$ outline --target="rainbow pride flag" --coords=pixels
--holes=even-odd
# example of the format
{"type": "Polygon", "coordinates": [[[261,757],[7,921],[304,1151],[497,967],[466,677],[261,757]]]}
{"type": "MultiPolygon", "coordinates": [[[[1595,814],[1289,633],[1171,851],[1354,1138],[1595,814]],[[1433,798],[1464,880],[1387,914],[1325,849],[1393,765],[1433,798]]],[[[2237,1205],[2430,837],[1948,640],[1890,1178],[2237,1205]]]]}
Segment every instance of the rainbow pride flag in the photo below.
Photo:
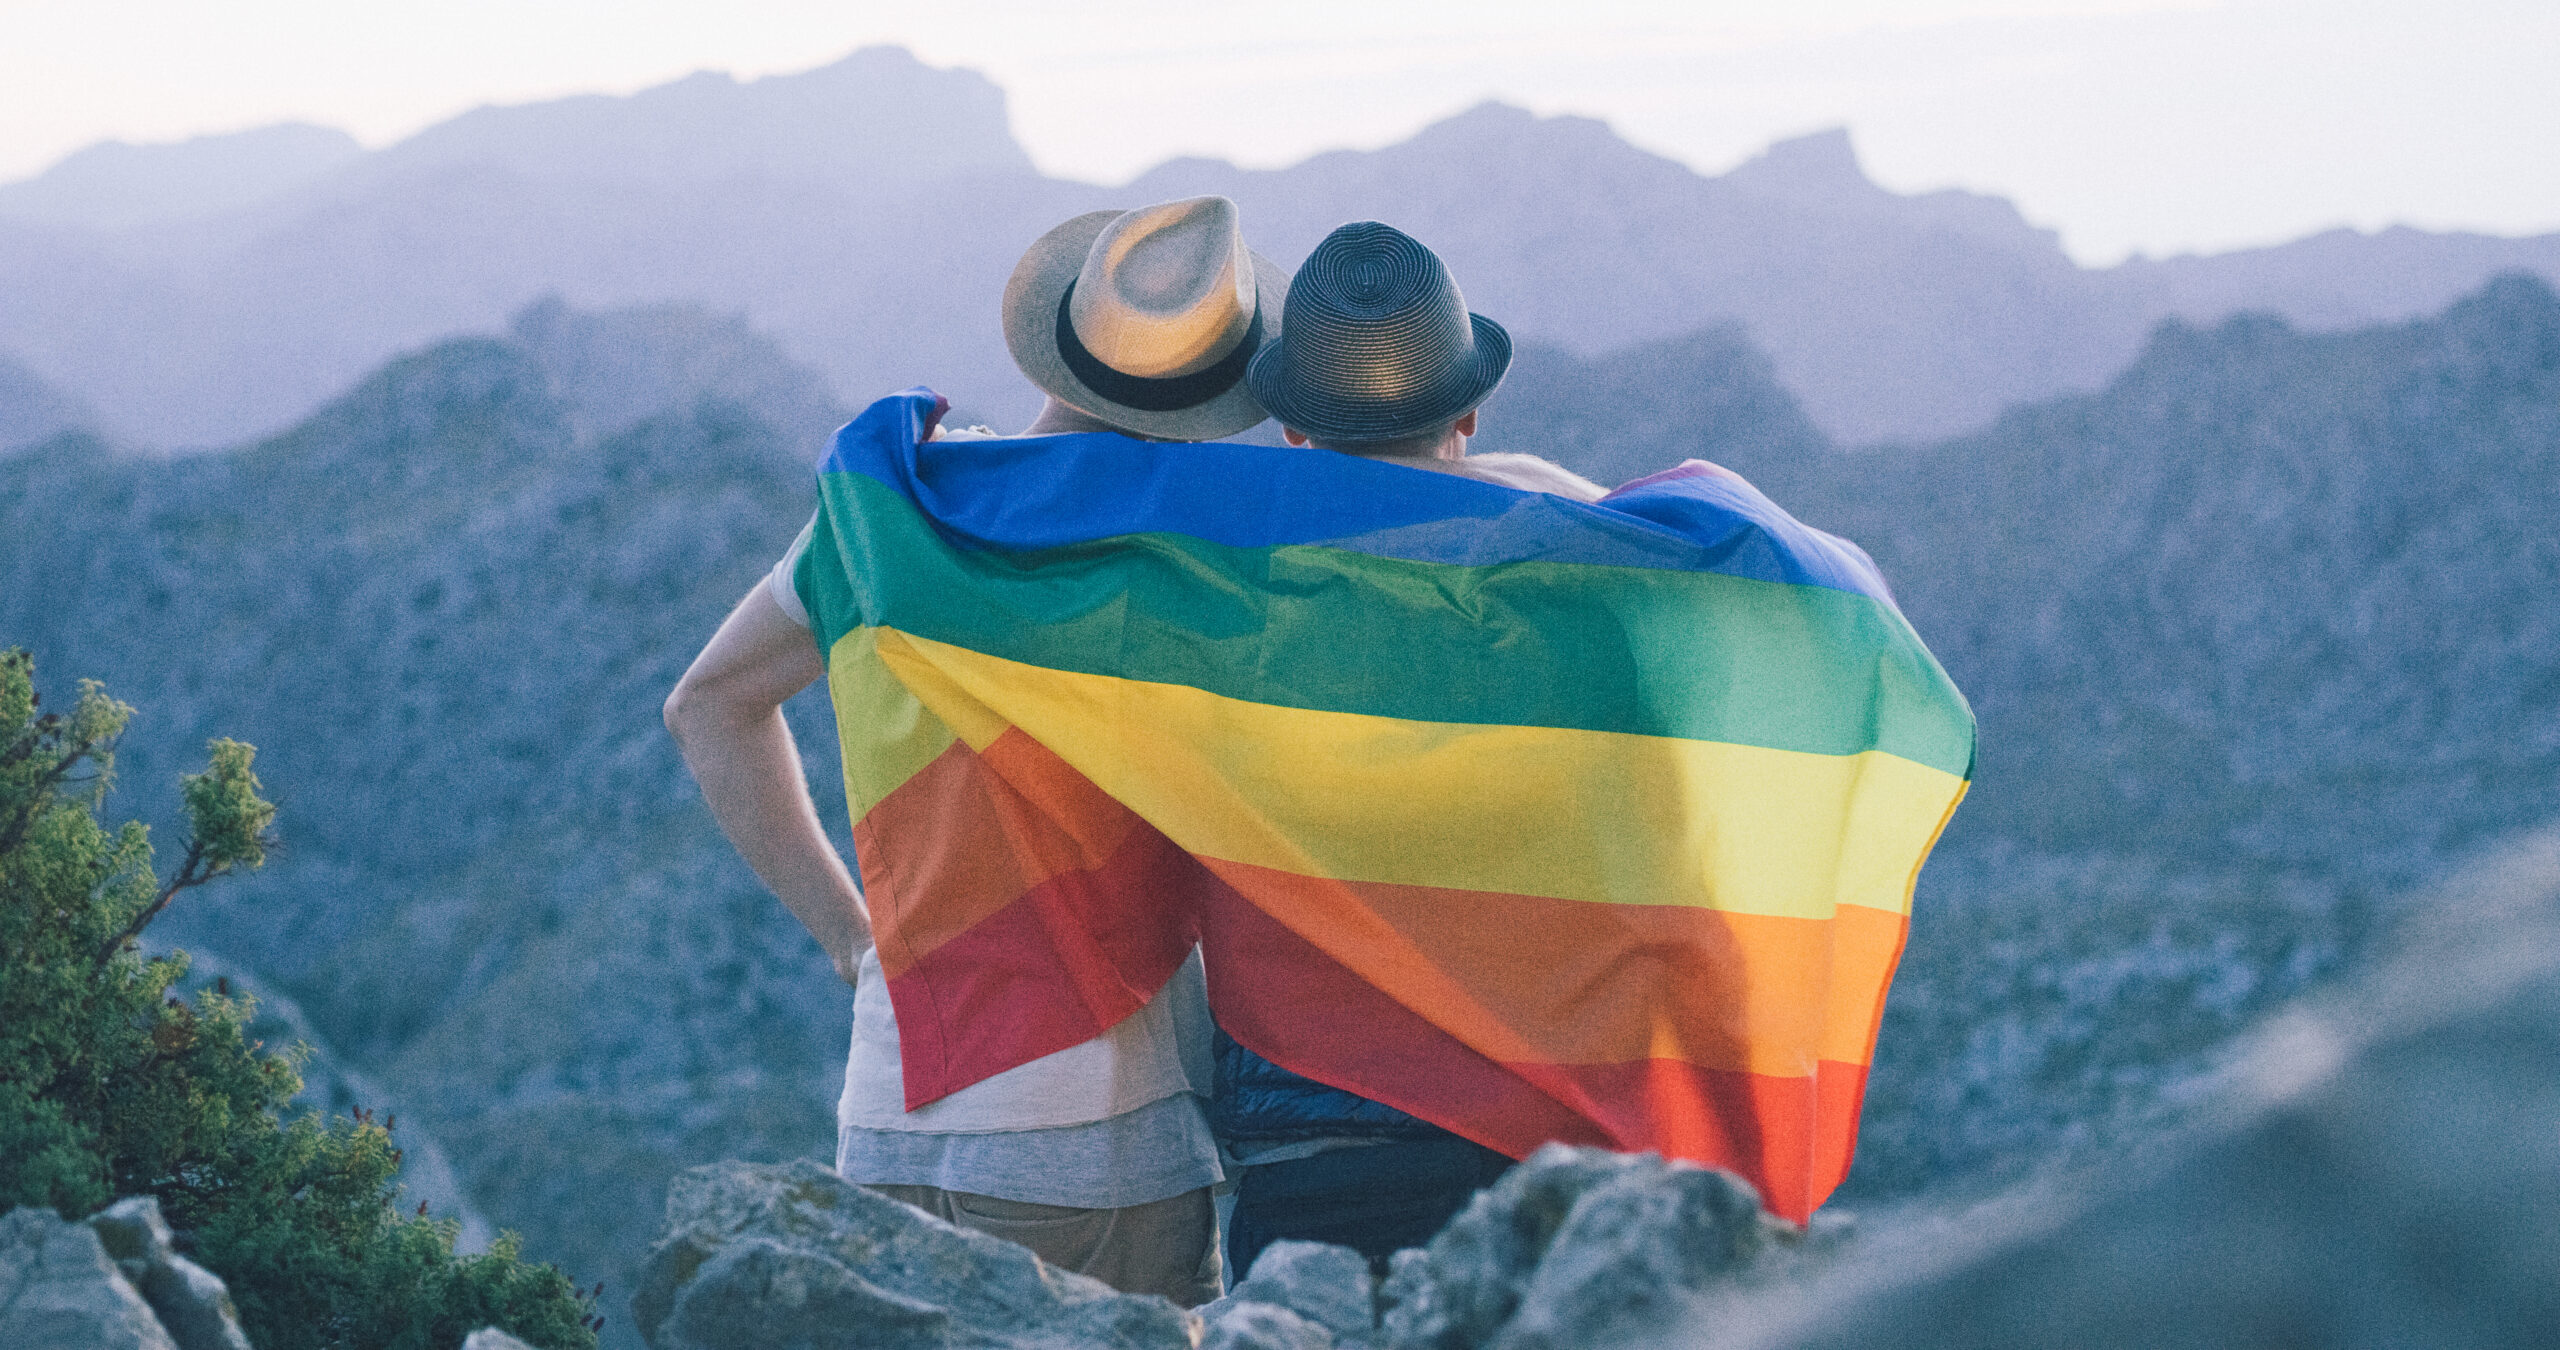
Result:
{"type": "Polygon", "coordinates": [[[1689,1158],[1740,1172],[1775,1214],[1802,1221],[1845,1176],[1886,991],[1901,952],[1916,873],[1966,788],[1975,746],[1971,713],[1857,548],[1798,523],[1732,473],[1695,461],[1586,503],[1312,449],[1146,444],[1113,435],[929,441],[942,402],[918,389],[879,401],[840,432],[820,471],[820,518],[794,578],[830,670],[860,866],[901,1031],[910,1108],[1101,1032],[1143,1004],[1198,942],[1221,1026],[1280,1066],[1389,1104],[1517,1157],[1552,1139],[1689,1158]]]}

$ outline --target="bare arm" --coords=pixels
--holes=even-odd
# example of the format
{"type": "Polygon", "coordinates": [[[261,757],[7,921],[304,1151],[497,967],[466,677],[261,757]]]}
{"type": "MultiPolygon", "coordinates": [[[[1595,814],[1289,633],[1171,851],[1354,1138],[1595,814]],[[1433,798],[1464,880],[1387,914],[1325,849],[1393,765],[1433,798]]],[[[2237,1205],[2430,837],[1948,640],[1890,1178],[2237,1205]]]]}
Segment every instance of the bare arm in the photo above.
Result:
{"type": "Polygon", "coordinates": [[[826,673],[808,630],[792,622],[761,582],[730,614],[678,683],[665,704],[664,716],[721,829],[754,871],[808,929],[850,984],[872,936],[859,888],[822,828],[780,705],[826,673]]]}

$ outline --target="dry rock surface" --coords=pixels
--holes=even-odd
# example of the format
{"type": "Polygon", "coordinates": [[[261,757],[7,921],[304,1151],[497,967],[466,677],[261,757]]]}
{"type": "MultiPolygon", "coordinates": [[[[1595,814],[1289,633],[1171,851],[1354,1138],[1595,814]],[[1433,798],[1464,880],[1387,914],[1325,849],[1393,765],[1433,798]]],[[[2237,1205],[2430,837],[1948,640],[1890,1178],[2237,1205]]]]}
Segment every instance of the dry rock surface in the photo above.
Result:
{"type": "Polygon", "coordinates": [[[0,1347],[45,1347],[49,1350],[250,1350],[223,1281],[177,1253],[155,1199],[134,1197],[121,1200],[82,1223],[64,1222],[50,1209],[22,1208],[0,1217],[0,1347]]]}
{"type": "Polygon", "coordinates": [[[1049,1267],[1021,1246],[945,1224],[911,1207],[847,1183],[812,1161],[778,1165],[726,1162],[687,1171],[671,1187],[665,1236],[653,1247],[631,1307],[637,1327],[655,1350],[840,1350],[861,1347],[967,1350],[1049,1350],[1109,1346],[1137,1350],[1191,1350],[1197,1321],[1162,1298],[1126,1296],[1095,1280],[1049,1267]]]}
{"type": "Polygon", "coordinates": [[[1708,1298],[1739,1283],[1785,1270],[1802,1241],[1799,1231],[1764,1214],[1751,1187],[1727,1173],[1659,1158],[1549,1145],[1481,1194],[1423,1250],[1399,1253],[1380,1291],[1382,1343],[1397,1350],[1529,1350],[1648,1342],[1673,1334],[1704,1317],[1708,1298]]]}
{"type": "Polygon", "coordinates": [[[116,1350],[175,1350],[176,1344],[88,1226],[64,1222],[50,1209],[20,1208],[0,1217],[0,1346],[91,1347],[116,1350]]]}
{"type": "Polygon", "coordinates": [[[1229,1295],[1194,1314],[1047,1266],[1022,1248],[955,1227],[858,1187],[809,1161],[773,1166],[729,1162],[684,1173],[670,1196],[668,1226],[632,1306],[636,1323],[655,1350],[746,1350],[746,1346],[827,1350],[986,1347],[990,1350],[1150,1350],[1529,1350],[1659,1339],[1688,1323],[1717,1288],[1780,1267],[1773,1256],[1800,1243],[1796,1231],[1764,1216],[1748,1186],[1727,1174],[1653,1157],[1549,1146],[1484,1193],[1426,1248],[1401,1253],[1383,1281],[1356,1252],[1319,1243],[1274,1243],[1229,1295]]]}
{"type": "MultiPolygon", "coordinates": [[[[153,1198],[128,1196],[80,1223],[66,1222],[50,1209],[25,1207],[0,1215],[0,1350],[252,1350],[223,1281],[174,1250],[171,1231],[153,1198]]],[[[492,1328],[471,1334],[461,1350],[531,1350],[520,1341],[492,1328]]]]}

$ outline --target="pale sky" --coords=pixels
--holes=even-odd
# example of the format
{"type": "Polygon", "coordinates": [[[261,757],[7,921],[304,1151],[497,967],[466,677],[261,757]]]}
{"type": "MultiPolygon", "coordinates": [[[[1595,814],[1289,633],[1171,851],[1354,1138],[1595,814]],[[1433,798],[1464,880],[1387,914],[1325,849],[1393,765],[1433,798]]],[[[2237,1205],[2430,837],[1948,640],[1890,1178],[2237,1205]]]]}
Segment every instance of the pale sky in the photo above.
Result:
{"type": "Polygon", "coordinates": [[[929,4],[625,0],[0,0],[0,181],[16,180],[95,140],[163,141],[293,119],[338,126],[377,146],[478,104],[636,89],[709,67],[747,77],[819,66],[863,44],[898,42],[934,64],[978,69],[1009,91],[1016,135],[1048,173],[1115,183],[1170,155],[1197,152],[1270,167],[1328,148],[1382,146],[1486,97],[1606,119],[1636,143],[1718,173],[1780,136],[1846,124],[1874,178],[1901,191],[1955,185],[2008,196],[2085,262],[2274,242],[2331,226],[2403,224],[2523,234],[2560,228],[2560,0],[1581,0],[1047,0],[944,0],[929,4]]]}

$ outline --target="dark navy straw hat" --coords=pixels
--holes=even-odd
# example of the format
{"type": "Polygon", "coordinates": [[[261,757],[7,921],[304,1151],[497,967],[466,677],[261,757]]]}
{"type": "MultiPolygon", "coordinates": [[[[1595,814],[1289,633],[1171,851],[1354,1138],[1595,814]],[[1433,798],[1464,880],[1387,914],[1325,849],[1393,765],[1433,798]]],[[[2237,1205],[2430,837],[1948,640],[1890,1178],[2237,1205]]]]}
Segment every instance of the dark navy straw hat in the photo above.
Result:
{"type": "Polygon", "coordinates": [[[1342,225],[1319,244],[1298,270],[1288,289],[1281,334],[1253,355],[1245,378],[1252,392],[1276,420],[1323,443],[1350,445],[1423,434],[1468,412],[1495,391],[1512,356],[1509,335],[1497,322],[1468,312],[1458,288],[1437,254],[1406,234],[1382,223],[1365,221],[1342,225]]]}

